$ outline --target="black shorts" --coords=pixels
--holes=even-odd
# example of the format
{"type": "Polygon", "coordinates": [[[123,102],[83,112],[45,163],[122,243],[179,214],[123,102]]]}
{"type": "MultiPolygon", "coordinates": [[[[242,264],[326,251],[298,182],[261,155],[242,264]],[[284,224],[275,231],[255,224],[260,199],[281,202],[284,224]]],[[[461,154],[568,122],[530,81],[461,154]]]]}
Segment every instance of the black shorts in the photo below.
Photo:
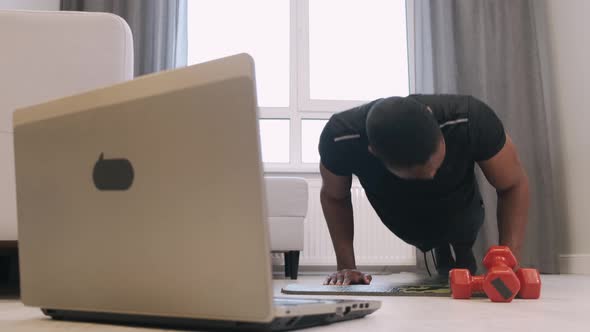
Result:
{"type": "Polygon", "coordinates": [[[447,233],[443,236],[446,243],[455,244],[472,247],[484,222],[485,216],[485,210],[483,201],[481,197],[478,193],[471,203],[469,207],[461,211],[449,219],[449,227],[447,233]]]}
{"type": "Polygon", "coordinates": [[[477,238],[480,229],[483,224],[485,216],[485,210],[482,198],[477,190],[469,205],[456,213],[449,216],[436,216],[430,217],[431,221],[429,226],[420,227],[419,231],[413,230],[410,232],[405,232],[401,229],[395,230],[384,222],[399,238],[425,252],[437,247],[449,244],[459,245],[463,247],[472,247],[477,238]]]}

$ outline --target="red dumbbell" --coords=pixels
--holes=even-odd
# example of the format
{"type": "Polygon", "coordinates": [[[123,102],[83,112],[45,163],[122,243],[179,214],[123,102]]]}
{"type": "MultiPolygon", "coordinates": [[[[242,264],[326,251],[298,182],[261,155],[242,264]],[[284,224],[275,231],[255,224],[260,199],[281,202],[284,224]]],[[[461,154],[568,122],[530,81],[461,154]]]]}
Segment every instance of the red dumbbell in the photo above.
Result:
{"type": "Polygon", "coordinates": [[[517,297],[524,299],[537,299],[540,297],[541,289],[541,281],[539,272],[535,269],[529,268],[521,268],[516,271],[516,274],[520,282],[521,287],[517,297]]]}
{"type": "Polygon", "coordinates": [[[493,302],[511,302],[521,289],[520,281],[513,269],[517,264],[516,259],[508,247],[498,246],[493,246],[488,251],[483,261],[484,266],[488,269],[488,273],[483,276],[471,276],[468,270],[464,269],[454,269],[450,271],[450,282],[453,299],[466,299],[470,298],[472,293],[483,291],[493,302]]]}

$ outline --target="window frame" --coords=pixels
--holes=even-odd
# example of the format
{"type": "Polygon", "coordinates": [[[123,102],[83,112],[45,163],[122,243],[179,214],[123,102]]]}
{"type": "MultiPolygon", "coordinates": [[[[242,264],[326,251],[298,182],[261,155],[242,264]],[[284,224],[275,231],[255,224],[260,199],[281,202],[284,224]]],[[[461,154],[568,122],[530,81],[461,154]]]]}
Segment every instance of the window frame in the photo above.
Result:
{"type": "MultiPolygon", "coordinates": [[[[328,120],[333,113],[355,107],[369,101],[349,100],[314,100],[310,99],[309,34],[309,0],[289,0],[290,14],[289,45],[290,49],[289,70],[289,107],[259,107],[259,119],[280,119],[289,120],[290,125],[289,148],[289,163],[278,163],[264,162],[264,173],[319,173],[319,163],[302,163],[302,120],[311,119],[328,120]]],[[[414,0],[406,0],[406,25],[408,58],[409,88],[410,93],[415,92],[415,39],[414,0]]]]}

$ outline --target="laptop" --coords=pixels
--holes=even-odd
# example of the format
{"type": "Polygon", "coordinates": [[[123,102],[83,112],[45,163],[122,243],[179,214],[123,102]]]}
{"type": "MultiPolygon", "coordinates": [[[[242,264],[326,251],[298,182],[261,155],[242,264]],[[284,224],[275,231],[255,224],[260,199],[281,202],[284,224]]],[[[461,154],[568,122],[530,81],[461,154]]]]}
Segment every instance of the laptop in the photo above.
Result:
{"type": "Polygon", "coordinates": [[[253,59],[245,53],[184,68],[146,76],[120,84],[18,110],[14,114],[14,130],[22,301],[27,305],[41,308],[45,314],[56,319],[95,321],[205,329],[238,329],[264,331],[288,330],[364,317],[381,307],[379,301],[273,298],[271,264],[260,148],[253,59]]]}

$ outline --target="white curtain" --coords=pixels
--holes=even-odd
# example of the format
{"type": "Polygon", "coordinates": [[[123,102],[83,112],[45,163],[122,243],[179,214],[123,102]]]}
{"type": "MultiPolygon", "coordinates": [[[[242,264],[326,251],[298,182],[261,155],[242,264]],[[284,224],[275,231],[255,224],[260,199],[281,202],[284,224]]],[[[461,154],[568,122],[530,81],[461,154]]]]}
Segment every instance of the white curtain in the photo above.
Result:
{"type": "MultiPolygon", "coordinates": [[[[526,237],[521,259],[521,265],[539,268],[544,273],[558,273],[559,230],[561,226],[557,216],[561,215],[556,204],[548,133],[550,113],[544,102],[543,87],[536,27],[532,0],[414,0],[416,87],[418,93],[446,93],[469,94],[481,99],[492,107],[503,121],[508,132],[517,146],[521,160],[530,178],[531,206],[526,237]]],[[[478,170],[478,178],[486,207],[486,220],[474,249],[477,257],[481,258],[489,246],[498,243],[496,212],[496,193],[478,170]]]]}
{"type": "Polygon", "coordinates": [[[134,63],[135,77],[150,73],[184,66],[187,62],[187,0],[61,0],[61,10],[87,11],[106,12],[117,14],[126,20],[130,27],[133,35],[135,56],[134,63]]]}

